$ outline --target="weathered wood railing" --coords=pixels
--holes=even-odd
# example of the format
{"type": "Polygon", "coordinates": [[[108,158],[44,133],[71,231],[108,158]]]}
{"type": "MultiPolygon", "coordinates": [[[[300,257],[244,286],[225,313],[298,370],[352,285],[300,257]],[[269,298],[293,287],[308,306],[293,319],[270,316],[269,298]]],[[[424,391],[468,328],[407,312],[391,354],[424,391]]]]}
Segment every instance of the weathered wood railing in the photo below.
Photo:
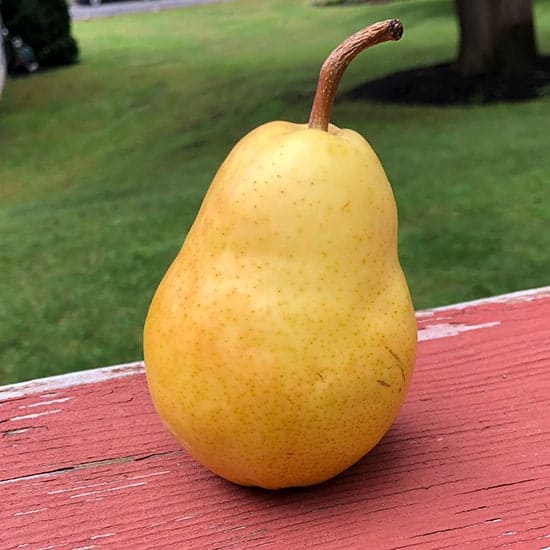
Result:
{"type": "Polygon", "coordinates": [[[344,548],[388,549],[393,548],[550,548],[550,287],[417,313],[420,345],[413,385],[400,416],[385,438],[365,459],[335,479],[317,487],[273,492],[237,487],[210,474],[181,451],[161,425],[151,405],[140,363],[54,377],[0,388],[0,548],[150,549],[155,548],[344,548]]]}

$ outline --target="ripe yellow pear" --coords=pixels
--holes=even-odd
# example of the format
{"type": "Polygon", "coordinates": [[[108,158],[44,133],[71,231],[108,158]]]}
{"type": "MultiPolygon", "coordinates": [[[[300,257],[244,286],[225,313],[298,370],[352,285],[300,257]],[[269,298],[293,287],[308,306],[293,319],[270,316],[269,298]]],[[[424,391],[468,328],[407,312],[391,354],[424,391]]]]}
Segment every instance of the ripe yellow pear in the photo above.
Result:
{"type": "Polygon", "coordinates": [[[382,167],[371,147],[359,134],[327,123],[338,82],[350,59],[370,44],[401,37],[402,27],[395,19],[364,28],[335,49],[323,66],[309,124],[271,122],[252,131],[235,146],[218,171],[182,247],[154,295],[144,328],[144,351],[147,379],[155,409],[182,446],[198,461],[222,477],[239,484],[275,488],[316,484],[341,472],[365,455],[385,435],[404,401],[411,378],[416,348],[416,323],[410,297],[397,255],[397,216],[393,194],[382,167]]]}

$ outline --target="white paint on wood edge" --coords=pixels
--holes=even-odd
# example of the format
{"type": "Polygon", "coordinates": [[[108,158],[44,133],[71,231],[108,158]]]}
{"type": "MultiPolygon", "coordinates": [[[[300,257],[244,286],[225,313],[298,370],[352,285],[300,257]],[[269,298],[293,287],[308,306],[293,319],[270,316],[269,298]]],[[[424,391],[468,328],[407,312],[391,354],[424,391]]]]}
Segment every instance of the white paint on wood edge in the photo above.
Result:
{"type": "Polygon", "coordinates": [[[54,390],[87,384],[96,383],[132,375],[144,372],[144,366],[142,361],[131,363],[86,370],[59,375],[8,385],[0,388],[0,401],[15,398],[34,393],[48,392],[54,390]]]}
{"type": "Polygon", "coordinates": [[[432,340],[441,338],[452,337],[464,332],[497,326],[500,324],[500,321],[495,321],[476,325],[458,324],[442,323],[424,327],[418,331],[418,341],[432,340]]]}
{"type": "Polygon", "coordinates": [[[510,303],[530,301],[541,298],[550,297],[550,286],[543,287],[518,291],[481,299],[474,300],[436,307],[416,312],[417,318],[432,317],[435,313],[450,310],[458,310],[480,305],[499,303],[510,303]]]}

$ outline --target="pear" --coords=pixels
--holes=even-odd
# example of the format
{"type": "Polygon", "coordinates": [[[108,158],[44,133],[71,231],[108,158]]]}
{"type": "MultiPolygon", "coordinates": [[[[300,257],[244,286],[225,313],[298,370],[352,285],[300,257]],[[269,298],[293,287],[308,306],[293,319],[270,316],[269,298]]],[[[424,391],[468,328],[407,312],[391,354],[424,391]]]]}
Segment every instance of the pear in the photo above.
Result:
{"type": "Polygon", "coordinates": [[[398,260],[396,207],[391,187],[376,155],[360,134],[328,123],[337,85],[349,61],[369,45],[400,38],[403,28],[397,19],[369,25],[349,38],[333,51],[322,67],[309,123],[269,122],[250,132],[234,147],[217,172],[182,247],[156,291],[144,326],[144,353],[147,381],[157,413],[184,449],[208,469],[234,483],[271,489],[317,484],[340,473],[364,456],[385,434],[399,412],[411,380],[416,348],[416,323],[408,287],[398,260]]]}

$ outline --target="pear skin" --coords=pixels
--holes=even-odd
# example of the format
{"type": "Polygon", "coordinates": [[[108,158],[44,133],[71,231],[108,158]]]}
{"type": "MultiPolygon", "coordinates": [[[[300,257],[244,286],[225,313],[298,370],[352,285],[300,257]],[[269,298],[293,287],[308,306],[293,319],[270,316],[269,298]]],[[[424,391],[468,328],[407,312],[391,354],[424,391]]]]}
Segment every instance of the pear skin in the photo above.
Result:
{"type": "Polygon", "coordinates": [[[250,132],[235,146],[217,172],[182,247],[161,282],[150,305],[144,329],[144,351],[147,380],[155,409],[181,446],[208,469],[235,483],[272,489],[317,484],[340,473],[363,457],[386,433],[402,406],[411,380],[416,350],[416,322],[408,288],[398,260],[396,207],[391,187],[379,160],[366,140],[355,132],[330,125],[326,129],[279,121],[268,123],[250,132]]]}

